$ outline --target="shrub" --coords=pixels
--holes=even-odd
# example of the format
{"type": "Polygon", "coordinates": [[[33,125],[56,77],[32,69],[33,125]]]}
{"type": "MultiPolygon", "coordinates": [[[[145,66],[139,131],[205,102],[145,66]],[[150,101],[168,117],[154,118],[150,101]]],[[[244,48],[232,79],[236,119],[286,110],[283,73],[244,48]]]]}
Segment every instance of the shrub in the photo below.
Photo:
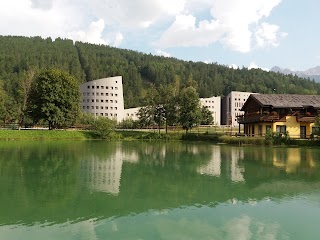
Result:
{"type": "Polygon", "coordinates": [[[97,136],[98,137],[104,139],[110,139],[115,138],[117,137],[115,132],[114,131],[116,123],[117,122],[108,118],[102,117],[100,117],[96,119],[94,125],[94,131],[97,136]]]}
{"type": "Polygon", "coordinates": [[[284,133],[280,133],[276,132],[268,131],[266,135],[265,136],[265,143],[268,145],[285,145],[290,143],[290,138],[288,132],[284,133]]]}

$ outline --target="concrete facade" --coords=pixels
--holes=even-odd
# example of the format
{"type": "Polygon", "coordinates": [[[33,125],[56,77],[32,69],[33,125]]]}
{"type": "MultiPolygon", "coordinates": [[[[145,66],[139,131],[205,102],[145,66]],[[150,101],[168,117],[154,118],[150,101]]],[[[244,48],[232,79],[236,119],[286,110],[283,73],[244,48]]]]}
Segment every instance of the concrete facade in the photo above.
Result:
{"type": "Polygon", "coordinates": [[[213,125],[220,126],[221,124],[221,98],[219,95],[218,97],[202,98],[200,98],[201,105],[204,106],[208,107],[208,109],[212,112],[213,120],[213,125]]]}
{"type": "Polygon", "coordinates": [[[123,120],[124,116],[124,106],[123,93],[122,76],[115,76],[117,77],[112,77],[95,80],[91,81],[81,84],[80,88],[82,97],[82,101],[81,106],[83,112],[94,114],[96,116],[102,116],[117,120],[119,122],[123,120]]]}
{"type": "Polygon", "coordinates": [[[139,119],[138,114],[137,116],[139,109],[142,107],[138,107],[136,108],[124,109],[124,119],[130,119],[134,121],[140,120],[139,119]]]}
{"type": "Polygon", "coordinates": [[[240,110],[251,94],[255,94],[250,92],[244,92],[232,91],[225,97],[224,101],[225,101],[224,107],[222,110],[222,114],[224,114],[223,118],[224,120],[223,124],[225,125],[229,125],[233,127],[238,127],[239,125],[237,121],[237,116],[245,114],[243,113],[245,112],[240,110]]]}

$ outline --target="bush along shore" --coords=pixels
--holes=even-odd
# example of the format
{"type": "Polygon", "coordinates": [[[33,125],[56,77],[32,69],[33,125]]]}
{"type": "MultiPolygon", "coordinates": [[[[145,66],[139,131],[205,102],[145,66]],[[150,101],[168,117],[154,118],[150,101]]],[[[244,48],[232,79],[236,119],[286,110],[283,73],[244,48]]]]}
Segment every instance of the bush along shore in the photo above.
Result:
{"type": "Polygon", "coordinates": [[[168,132],[167,134],[163,133],[153,132],[147,130],[145,131],[123,131],[119,130],[110,132],[108,135],[102,134],[100,131],[90,130],[19,130],[0,130],[0,140],[125,140],[170,141],[198,141],[209,142],[219,144],[226,144],[242,146],[244,145],[271,146],[320,146],[320,140],[318,139],[309,140],[301,139],[291,139],[287,136],[280,138],[276,133],[270,136],[262,137],[231,136],[220,134],[194,133],[168,132]]]}

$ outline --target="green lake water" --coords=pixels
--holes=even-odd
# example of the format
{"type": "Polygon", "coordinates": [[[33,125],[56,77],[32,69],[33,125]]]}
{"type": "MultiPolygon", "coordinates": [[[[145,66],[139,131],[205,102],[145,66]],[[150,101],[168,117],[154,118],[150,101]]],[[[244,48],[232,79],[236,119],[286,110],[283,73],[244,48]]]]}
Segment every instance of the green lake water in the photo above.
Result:
{"type": "Polygon", "coordinates": [[[204,143],[183,143],[177,142],[161,143],[139,142],[69,141],[0,141],[0,240],[81,239],[85,240],[116,239],[235,239],[239,240],[256,239],[268,240],[279,239],[316,240],[320,239],[320,149],[312,148],[237,147],[204,143]]]}

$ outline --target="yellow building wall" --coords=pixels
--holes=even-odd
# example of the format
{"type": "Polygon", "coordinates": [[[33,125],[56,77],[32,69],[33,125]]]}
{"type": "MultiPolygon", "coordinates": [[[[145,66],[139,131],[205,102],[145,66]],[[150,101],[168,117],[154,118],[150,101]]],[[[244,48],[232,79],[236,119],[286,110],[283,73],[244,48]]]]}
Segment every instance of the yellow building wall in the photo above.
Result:
{"type": "MultiPolygon", "coordinates": [[[[297,122],[296,117],[297,116],[287,116],[286,118],[286,122],[263,123],[255,123],[254,125],[255,133],[258,137],[259,131],[259,126],[262,126],[262,135],[266,135],[266,126],[271,126],[271,130],[276,133],[276,127],[277,125],[282,126],[286,125],[286,130],[289,134],[290,139],[291,138],[300,138],[300,126],[306,126],[306,134],[307,138],[309,138],[311,133],[312,133],[312,128],[314,125],[314,123],[303,123],[297,122]]],[[[251,126],[253,125],[250,125],[250,133],[252,133],[251,126]]]]}

